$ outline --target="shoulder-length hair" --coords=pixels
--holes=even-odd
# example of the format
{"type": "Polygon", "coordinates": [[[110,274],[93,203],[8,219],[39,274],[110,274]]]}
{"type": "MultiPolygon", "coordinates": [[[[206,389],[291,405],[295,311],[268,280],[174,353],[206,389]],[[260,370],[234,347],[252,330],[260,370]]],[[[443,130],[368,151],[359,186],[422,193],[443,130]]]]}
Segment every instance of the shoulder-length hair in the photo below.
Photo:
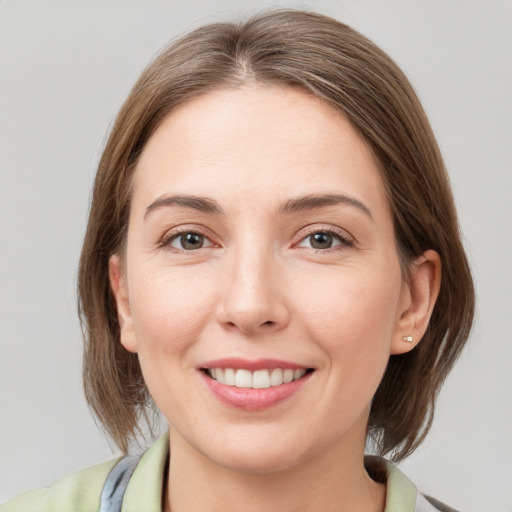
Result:
{"type": "Polygon", "coordinates": [[[151,409],[151,400],[142,375],[137,355],[126,351],[121,344],[115,301],[110,288],[108,265],[110,255],[123,253],[128,226],[132,176],[139,157],[148,140],[166,116],[178,106],[197,96],[219,88],[233,88],[250,83],[299,87],[324,101],[351,121],[371,149],[378,163],[392,209],[397,248],[405,277],[410,263],[429,248],[438,251],[442,261],[441,289],[427,331],[422,340],[410,353],[391,356],[385,374],[373,400],[367,429],[382,454],[389,453],[396,460],[407,456],[421,443],[432,423],[435,401],[438,391],[468,338],[474,312],[474,289],[468,263],[462,244],[451,190],[441,154],[424,111],[409,81],[391,58],[369,40],[348,26],[319,14],[293,10],[281,10],[259,14],[242,23],[217,23],[204,26],[173,42],[145,69],[119,112],[100,161],[94,186],[90,214],[81,256],[78,276],[79,310],[85,340],[84,381],[87,400],[106,430],[124,452],[140,429],[140,421],[151,409]]]}

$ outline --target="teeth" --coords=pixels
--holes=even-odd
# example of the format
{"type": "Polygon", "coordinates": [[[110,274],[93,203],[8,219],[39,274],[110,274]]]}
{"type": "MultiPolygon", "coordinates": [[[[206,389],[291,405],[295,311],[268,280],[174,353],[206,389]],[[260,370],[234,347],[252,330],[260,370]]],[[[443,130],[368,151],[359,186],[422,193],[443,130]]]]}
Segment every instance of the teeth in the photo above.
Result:
{"type": "MultiPolygon", "coordinates": [[[[221,370],[220,378],[225,380],[221,380],[218,382],[221,382],[227,385],[234,386],[235,386],[235,370],[228,368],[224,370],[224,374],[222,376],[222,372],[221,370]]],[[[219,375],[217,371],[217,378],[219,378],[219,375]]],[[[216,370],[220,370],[222,369],[218,369],[216,370]]]]}
{"type": "Polygon", "coordinates": [[[253,372],[252,387],[256,389],[261,389],[270,387],[271,384],[269,372],[266,370],[261,370],[253,372]]]}
{"type": "Polygon", "coordinates": [[[253,381],[252,374],[250,371],[241,369],[242,370],[237,370],[235,376],[235,385],[236,387],[245,388],[249,388],[253,387],[253,381]]]}
{"type": "Polygon", "coordinates": [[[299,369],[294,371],[294,375],[293,380],[297,380],[301,378],[305,373],[305,370],[303,369],[299,369]]]}
{"type": "Polygon", "coordinates": [[[286,383],[293,381],[294,375],[294,371],[290,369],[286,369],[283,373],[283,382],[286,383]]]}
{"type": "Polygon", "coordinates": [[[283,370],[279,369],[273,369],[270,375],[270,380],[269,384],[270,386],[274,386],[281,385],[283,382],[283,370]]]}
{"type": "Polygon", "coordinates": [[[223,384],[243,388],[263,389],[280,385],[284,383],[288,383],[299,379],[305,375],[306,371],[305,369],[294,370],[290,369],[283,370],[278,368],[270,370],[258,370],[253,372],[243,369],[221,368],[210,368],[207,373],[215,380],[223,384]]]}

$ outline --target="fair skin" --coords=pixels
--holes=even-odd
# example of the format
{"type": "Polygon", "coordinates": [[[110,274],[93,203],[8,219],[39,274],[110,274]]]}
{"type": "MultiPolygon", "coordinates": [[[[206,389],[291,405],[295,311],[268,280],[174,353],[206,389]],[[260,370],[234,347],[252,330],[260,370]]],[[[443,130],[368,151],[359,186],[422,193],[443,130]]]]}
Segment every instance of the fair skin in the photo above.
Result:
{"type": "Polygon", "coordinates": [[[248,85],[235,89],[210,92],[184,104],[166,118],[147,143],[135,170],[126,252],[110,259],[111,284],[117,301],[122,343],[127,350],[137,353],[148,388],[170,425],[171,455],[164,507],[174,512],[235,511],[384,511],[385,487],[371,480],[364,468],[363,455],[370,404],[391,355],[411,350],[425,331],[439,289],[440,262],[436,252],[428,251],[412,265],[410,279],[405,281],[396,249],[391,211],[378,168],[369,149],[348,120],[311,95],[292,88],[248,85]],[[214,379],[217,369],[244,370],[255,379],[255,369],[269,377],[274,369],[286,366],[302,369],[295,381],[255,390],[214,379]],[[411,335],[415,342],[405,343],[402,337],[411,335]]]}

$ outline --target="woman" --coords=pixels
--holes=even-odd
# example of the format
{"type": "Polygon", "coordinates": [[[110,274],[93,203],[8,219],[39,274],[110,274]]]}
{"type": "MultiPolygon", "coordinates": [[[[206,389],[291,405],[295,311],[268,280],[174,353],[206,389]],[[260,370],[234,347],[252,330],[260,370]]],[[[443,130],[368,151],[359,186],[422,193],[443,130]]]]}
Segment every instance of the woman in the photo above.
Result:
{"type": "Polygon", "coordinates": [[[71,476],[49,489],[27,493],[0,510],[122,510],[166,511],[225,510],[353,510],[378,511],[451,510],[422,494],[395,467],[380,458],[363,456],[368,436],[381,454],[398,461],[412,452],[428,433],[437,392],[467,340],[473,316],[473,285],[459,234],[452,196],[438,147],[423,111],[405,76],[383,52],[351,28],[320,15],[296,11],[280,11],[259,15],[242,24],[206,25],[172,44],[145,70],[120,111],[99,165],[79,273],[80,304],[85,335],[85,384],[88,401],[113,439],[125,452],[155,404],[169,422],[169,435],[160,439],[140,458],[126,457],[71,476]]]}

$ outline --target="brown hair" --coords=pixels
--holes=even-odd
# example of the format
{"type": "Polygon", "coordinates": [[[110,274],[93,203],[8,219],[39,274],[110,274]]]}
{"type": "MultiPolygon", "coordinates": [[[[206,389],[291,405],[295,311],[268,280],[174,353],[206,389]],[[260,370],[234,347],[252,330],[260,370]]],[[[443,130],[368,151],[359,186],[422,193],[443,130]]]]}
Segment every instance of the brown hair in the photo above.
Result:
{"type": "Polygon", "coordinates": [[[139,156],[148,140],[165,117],[177,106],[196,96],[214,89],[236,87],[248,82],[299,87],[322,99],[349,118],[367,142],[379,163],[393,212],[397,246],[404,270],[411,261],[429,248],[439,252],[443,265],[441,290],[424,338],[412,352],[390,357],[388,367],[373,400],[368,428],[381,453],[390,453],[396,461],[411,453],[423,440],[432,422],[435,400],[440,387],[468,338],[474,311],[474,291],[470,272],[462,244],[451,190],[438,145],[419,101],[405,75],[385,53],[356,31],[330,18],[310,12],[279,10],[258,15],[241,24],[216,23],[202,27],[173,42],[144,71],[119,112],[100,162],[95,182],[90,213],[79,268],[79,308],[85,340],[84,377],[85,391],[89,404],[115,442],[126,452],[129,442],[140,429],[140,416],[148,417],[151,401],[142,376],[137,356],[121,347],[115,302],[109,285],[108,258],[123,251],[129,219],[131,178],[139,156]]]}

